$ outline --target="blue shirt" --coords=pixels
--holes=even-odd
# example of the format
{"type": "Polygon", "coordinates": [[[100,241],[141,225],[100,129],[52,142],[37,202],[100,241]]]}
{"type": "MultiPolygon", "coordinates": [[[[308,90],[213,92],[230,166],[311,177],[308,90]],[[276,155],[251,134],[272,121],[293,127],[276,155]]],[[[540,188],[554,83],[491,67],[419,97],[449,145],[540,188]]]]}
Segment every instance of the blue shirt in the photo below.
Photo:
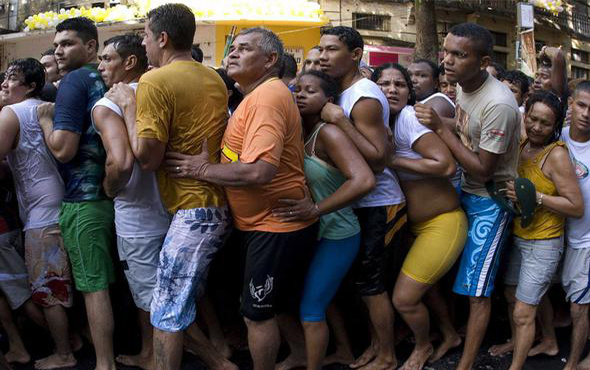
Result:
{"type": "Polygon", "coordinates": [[[89,64],[70,72],[61,80],[57,94],[55,107],[54,130],[66,130],[80,135],[79,147],[75,157],[67,163],[59,163],[58,167],[65,184],[64,202],[75,202],[107,199],[101,184],[105,174],[105,167],[106,153],[101,140],[91,123],[91,112],[94,105],[105,93],[107,89],[99,73],[93,65],[89,64]]]}

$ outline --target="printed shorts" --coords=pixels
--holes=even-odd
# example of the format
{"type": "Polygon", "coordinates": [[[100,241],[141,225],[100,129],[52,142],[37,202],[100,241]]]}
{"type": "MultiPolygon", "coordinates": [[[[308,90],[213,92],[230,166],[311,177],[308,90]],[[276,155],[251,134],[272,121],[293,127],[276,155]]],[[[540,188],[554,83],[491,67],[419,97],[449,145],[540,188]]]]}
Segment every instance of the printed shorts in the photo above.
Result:
{"type": "Polygon", "coordinates": [[[468,230],[467,239],[460,262],[458,273],[452,290],[458,294],[475,297],[489,297],[493,291],[495,278],[500,264],[501,254],[510,233],[511,215],[500,208],[492,199],[464,192],[461,195],[461,202],[468,221],[468,230]]]}
{"type": "Polygon", "coordinates": [[[46,227],[30,229],[25,232],[25,261],[27,268],[32,294],[32,298],[33,302],[44,307],[51,307],[57,305],[61,305],[65,307],[71,307],[73,303],[71,272],[68,257],[64,247],[60,229],[58,224],[54,224],[46,227]]]}
{"type": "Polygon", "coordinates": [[[182,331],[192,324],[196,316],[196,299],[203,293],[210,263],[216,253],[224,243],[231,229],[231,216],[227,207],[211,208],[197,208],[177,211],[173,218],[160,253],[155,285],[151,305],[151,322],[154,327],[163,331],[172,332],[182,331]]]}

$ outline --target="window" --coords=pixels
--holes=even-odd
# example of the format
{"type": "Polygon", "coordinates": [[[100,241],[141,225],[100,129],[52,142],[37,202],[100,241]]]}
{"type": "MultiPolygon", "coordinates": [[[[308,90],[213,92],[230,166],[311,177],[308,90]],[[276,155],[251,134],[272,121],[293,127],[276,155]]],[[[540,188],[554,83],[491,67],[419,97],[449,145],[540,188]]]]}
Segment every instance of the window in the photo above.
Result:
{"type": "Polygon", "coordinates": [[[491,31],[492,39],[493,37],[493,42],[495,46],[507,47],[507,34],[505,33],[503,33],[491,31]]]}
{"type": "Polygon", "coordinates": [[[589,64],[589,53],[585,51],[572,48],[571,53],[571,57],[573,61],[585,63],[589,64]]]}
{"type": "Polygon", "coordinates": [[[507,69],[507,61],[508,53],[494,50],[492,53],[492,60],[497,63],[501,65],[504,69],[507,69]]]}
{"type": "Polygon", "coordinates": [[[571,69],[571,75],[572,79],[588,79],[589,74],[587,69],[574,66],[572,66],[571,69]]]}
{"type": "Polygon", "coordinates": [[[360,30],[365,30],[378,31],[389,32],[391,29],[391,16],[387,15],[379,15],[367,13],[353,13],[353,27],[360,30]]]}

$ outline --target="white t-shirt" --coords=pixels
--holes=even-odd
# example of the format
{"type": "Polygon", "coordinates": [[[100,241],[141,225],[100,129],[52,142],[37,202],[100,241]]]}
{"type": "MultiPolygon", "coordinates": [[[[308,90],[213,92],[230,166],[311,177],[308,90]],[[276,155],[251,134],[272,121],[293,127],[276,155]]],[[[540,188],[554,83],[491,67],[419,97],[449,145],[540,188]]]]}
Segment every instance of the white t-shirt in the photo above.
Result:
{"type": "MultiPolygon", "coordinates": [[[[142,171],[137,161],[135,161],[131,176],[127,184],[114,199],[115,219],[116,232],[119,237],[145,237],[158,236],[166,234],[168,230],[170,222],[170,216],[162,204],[156,179],[155,172],[142,171]]],[[[104,97],[95,103],[93,110],[98,106],[104,106],[112,110],[118,115],[122,117],[123,113],[119,107],[113,102],[107,98],[104,97]]],[[[137,83],[132,83],[128,85],[135,89],[137,88],[137,83]]],[[[96,131],[100,134],[93,121],[92,123],[96,131]]]]}
{"type": "MultiPolygon", "coordinates": [[[[406,201],[397,178],[393,171],[387,168],[381,173],[375,175],[377,183],[375,189],[354,204],[353,208],[375,207],[400,204],[406,201]]],[[[377,84],[370,80],[362,78],[340,94],[339,104],[343,109],[347,117],[350,117],[351,112],[358,101],[363,98],[369,98],[377,100],[381,103],[383,110],[382,115],[384,126],[389,126],[389,105],[385,96],[377,84]]]]}
{"type": "MultiPolygon", "coordinates": [[[[563,128],[560,140],[566,143],[578,180],[585,205],[590,205],[590,142],[583,143],[572,140],[569,134],[570,127],[563,128]]],[[[587,207],[582,218],[567,218],[566,225],[566,236],[570,247],[575,249],[590,248],[590,214],[587,207]]]]}
{"type": "MultiPolygon", "coordinates": [[[[411,106],[405,106],[400,112],[396,118],[395,125],[393,129],[395,151],[395,155],[403,158],[418,159],[423,157],[419,154],[412,149],[413,144],[421,137],[426,134],[432,132],[430,129],[422,125],[416,118],[414,108],[411,106]]],[[[422,179],[429,176],[400,170],[396,170],[397,174],[400,180],[407,181],[422,179]]]]}

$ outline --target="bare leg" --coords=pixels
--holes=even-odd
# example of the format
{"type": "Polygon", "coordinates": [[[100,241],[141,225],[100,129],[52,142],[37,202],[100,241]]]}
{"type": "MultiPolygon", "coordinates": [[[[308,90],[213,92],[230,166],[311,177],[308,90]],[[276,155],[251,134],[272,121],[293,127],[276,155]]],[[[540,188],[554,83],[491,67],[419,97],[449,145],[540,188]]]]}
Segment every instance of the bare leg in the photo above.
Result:
{"type": "Polygon", "coordinates": [[[485,334],[489,321],[491,309],[491,301],[489,297],[469,297],[470,309],[465,342],[463,353],[459,364],[456,370],[468,370],[472,369],[485,334]]]}
{"type": "Polygon", "coordinates": [[[570,303],[570,308],[572,321],[572,325],[571,348],[569,357],[564,370],[576,370],[588,337],[588,329],[589,321],[588,314],[589,312],[588,305],[579,305],[574,302],[570,303]]]}
{"type": "Polygon", "coordinates": [[[224,334],[222,330],[212,302],[209,296],[204,296],[199,303],[199,310],[206,325],[209,339],[213,345],[225,358],[229,358],[231,355],[231,350],[227,342],[224,334]]]}
{"type": "Polygon", "coordinates": [[[332,330],[335,349],[334,353],[325,357],[323,365],[327,365],[336,363],[346,365],[350,364],[354,361],[354,357],[351,344],[347,333],[344,318],[342,314],[335,304],[331,303],[328,307],[327,312],[327,317],[330,328],[332,330]]]}
{"type": "Polygon", "coordinates": [[[287,370],[299,367],[302,367],[306,365],[306,353],[307,335],[304,337],[300,323],[293,315],[283,314],[277,317],[277,318],[280,331],[288,344],[291,352],[287,358],[275,366],[275,370],[287,370]]]}
{"type": "Polygon", "coordinates": [[[186,338],[185,344],[211,369],[226,369],[228,370],[233,369],[237,370],[237,366],[228,360],[218,351],[195,323],[193,323],[186,331],[185,340],[186,338]]]}
{"type": "Polygon", "coordinates": [[[515,334],[515,326],[513,316],[514,309],[516,301],[515,294],[516,286],[506,286],[504,291],[504,295],[506,299],[508,306],[508,314],[511,331],[511,337],[504,343],[496,345],[491,346],[488,352],[493,356],[501,356],[514,350],[515,342],[514,344],[515,334]]]}
{"type": "Polygon", "coordinates": [[[329,340],[329,330],[325,321],[319,322],[303,322],[303,326],[305,335],[305,340],[307,355],[307,370],[320,370],[326,353],[329,340]]]}
{"type": "Polygon", "coordinates": [[[555,356],[559,351],[555,330],[553,323],[554,313],[552,304],[547,294],[542,299],[538,311],[537,316],[539,320],[542,331],[542,341],[528,352],[528,356],[535,356],[539,354],[545,354],[551,356],[555,356]]]}
{"type": "Polygon", "coordinates": [[[0,352],[0,370],[11,370],[12,368],[9,364],[4,355],[0,352]]]}
{"type": "Polygon", "coordinates": [[[363,367],[373,360],[376,356],[378,351],[378,341],[376,332],[370,320],[369,321],[368,326],[369,328],[371,341],[369,345],[361,355],[354,362],[349,365],[350,368],[355,369],[363,367]]]}
{"type": "Polygon", "coordinates": [[[153,351],[154,355],[154,365],[156,369],[163,370],[179,370],[182,361],[183,339],[183,332],[167,332],[154,328],[154,335],[153,339],[154,345],[153,351]]]}
{"type": "Polygon", "coordinates": [[[440,284],[438,283],[430,288],[424,297],[424,301],[437,320],[442,336],[442,341],[438,347],[435,350],[429,361],[434,362],[440,359],[451,349],[460,346],[461,342],[461,338],[454,327],[446,301],[441,291],[440,284]]]}
{"type": "Polygon", "coordinates": [[[375,348],[376,352],[375,358],[363,368],[367,370],[394,369],[397,367],[397,359],[395,354],[393,334],[394,324],[394,313],[391,301],[387,293],[385,292],[380,294],[362,297],[368,309],[369,316],[375,335],[374,340],[376,344],[375,348]]]}
{"type": "Polygon", "coordinates": [[[8,337],[9,343],[9,350],[6,354],[5,357],[8,362],[27,363],[32,359],[25,347],[19,332],[13,320],[12,312],[5,297],[0,295],[0,321],[8,337]]]}
{"type": "Polygon", "coordinates": [[[534,340],[535,332],[535,319],[537,308],[537,306],[527,304],[517,300],[515,306],[513,313],[513,318],[515,326],[514,339],[514,352],[511,365],[509,370],[518,370],[522,369],[534,340]]]}
{"type": "Polygon", "coordinates": [[[270,370],[274,369],[280,343],[280,334],[277,320],[274,318],[263,321],[253,321],[245,318],[245,321],[248,328],[248,341],[249,347],[253,361],[253,370],[270,370]]]}
{"type": "Polygon", "coordinates": [[[422,298],[426,293],[430,289],[431,285],[418,282],[407,276],[402,272],[398,277],[394,291],[393,302],[395,307],[399,312],[412,331],[416,341],[414,349],[409,357],[401,368],[401,370],[421,370],[433,352],[433,348],[430,339],[430,322],[429,313],[426,307],[422,302],[422,298]]]}
{"type": "Polygon", "coordinates": [[[39,360],[35,362],[35,369],[51,369],[75,366],[77,362],[72,352],[69,337],[68,319],[64,308],[60,305],[56,305],[56,306],[44,308],[43,310],[48,326],[56,347],[56,352],[48,357],[39,360]]]}
{"type": "Polygon", "coordinates": [[[135,355],[121,355],[117,356],[116,361],[127,366],[133,366],[148,370],[153,369],[153,328],[150,322],[150,313],[142,310],[138,308],[138,318],[141,334],[142,346],[139,354],[135,355]]]}
{"type": "Polygon", "coordinates": [[[95,292],[83,293],[84,297],[90,330],[96,354],[96,370],[114,370],[116,367],[114,359],[113,344],[113,338],[114,324],[111,303],[108,289],[95,292]]]}
{"type": "Polygon", "coordinates": [[[27,316],[37,325],[44,328],[49,328],[44,313],[40,307],[34,303],[29,299],[18,309],[24,311],[27,316]]]}

